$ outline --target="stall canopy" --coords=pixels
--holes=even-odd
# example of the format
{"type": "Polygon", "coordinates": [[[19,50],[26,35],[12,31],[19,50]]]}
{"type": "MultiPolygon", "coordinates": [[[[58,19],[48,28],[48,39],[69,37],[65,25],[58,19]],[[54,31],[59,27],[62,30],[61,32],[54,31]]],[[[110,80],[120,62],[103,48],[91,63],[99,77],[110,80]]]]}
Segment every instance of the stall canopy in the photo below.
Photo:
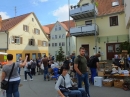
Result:
{"type": "Polygon", "coordinates": [[[1,52],[0,51],[0,55],[7,55],[7,53],[1,52]]]}

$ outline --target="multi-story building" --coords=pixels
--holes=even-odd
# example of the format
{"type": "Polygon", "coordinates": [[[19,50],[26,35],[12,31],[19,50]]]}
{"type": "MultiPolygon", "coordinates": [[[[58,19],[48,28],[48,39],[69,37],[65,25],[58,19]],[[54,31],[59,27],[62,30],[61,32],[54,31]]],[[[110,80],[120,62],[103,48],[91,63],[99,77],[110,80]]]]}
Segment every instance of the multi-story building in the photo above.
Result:
{"type": "Polygon", "coordinates": [[[125,14],[126,26],[129,30],[129,38],[130,36],[130,0],[123,0],[126,2],[124,3],[125,9],[125,14]]]}
{"type": "Polygon", "coordinates": [[[0,52],[4,52],[8,53],[13,54],[14,58],[13,61],[16,61],[20,56],[24,59],[26,54],[27,56],[28,54],[28,59],[36,59],[37,57],[41,57],[45,54],[48,55],[48,39],[43,30],[42,27],[39,22],[35,14],[33,13],[28,13],[23,15],[11,18],[4,20],[3,21],[1,16],[0,19],[0,52]]]}
{"type": "Polygon", "coordinates": [[[129,40],[128,33],[128,29],[126,29],[125,22],[124,4],[123,0],[80,0],[77,6],[71,6],[70,12],[70,16],[74,19],[76,23],[76,27],[70,29],[70,31],[71,35],[76,36],[76,48],[77,48],[76,52],[78,55],[79,50],[78,50],[80,46],[81,46],[85,47],[86,51],[86,56],[89,57],[94,54],[94,53],[99,52],[102,54],[101,58],[102,60],[111,59],[114,57],[114,54],[119,53],[119,46],[121,42],[127,41],[129,40]]]}
{"type": "Polygon", "coordinates": [[[65,21],[61,22],[57,21],[56,23],[43,26],[43,29],[47,34],[50,38],[49,41],[49,51],[50,55],[55,56],[57,54],[58,54],[59,47],[62,47],[64,52],[64,55],[68,55],[74,53],[75,53],[76,49],[75,38],[76,37],[72,36],[70,38],[69,27],[72,28],[70,27],[75,27],[75,22],[72,20],[71,19],[69,23],[69,21],[65,21]]]}

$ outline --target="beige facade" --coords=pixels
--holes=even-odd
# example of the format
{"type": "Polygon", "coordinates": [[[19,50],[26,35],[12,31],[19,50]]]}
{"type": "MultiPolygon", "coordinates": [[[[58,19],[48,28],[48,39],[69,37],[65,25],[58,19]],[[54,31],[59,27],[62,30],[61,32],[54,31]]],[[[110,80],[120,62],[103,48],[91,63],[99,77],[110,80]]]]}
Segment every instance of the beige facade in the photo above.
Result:
{"type": "MultiPolygon", "coordinates": [[[[44,33],[44,32],[39,22],[34,13],[30,13],[29,15],[16,25],[12,27],[12,28],[8,30],[8,48],[7,53],[10,53],[14,55],[14,61],[16,61],[20,55],[21,57],[22,55],[23,60],[24,59],[26,54],[30,55],[29,56],[29,59],[36,59],[37,57],[41,57],[45,54],[48,55],[48,40],[44,33]]],[[[5,45],[6,40],[5,42],[2,42],[2,45],[5,45]]],[[[0,38],[0,41],[4,40],[0,38]]],[[[1,33],[0,33],[1,35],[0,36],[3,34],[1,33]]],[[[18,16],[17,18],[19,18],[18,16]]]]}
{"type": "Polygon", "coordinates": [[[130,36],[130,0],[124,0],[125,2],[124,1],[125,7],[125,16],[126,26],[129,30],[129,38],[130,36]]]}
{"type": "MultiPolygon", "coordinates": [[[[120,5],[122,9],[122,5],[121,0],[120,1],[119,5],[117,5],[112,8],[111,2],[109,2],[106,0],[105,1],[101,0],[101,2],[97,2],[100,4],[97,6],[102,6],[102,8],[101,10],[101,7],[99,7],[96,9],[100,12],[99,13],[96,17],[96,24],[99,30],[98,29],[97,37],[95,37],[95,34],[89,35],[88,33],[92,33],[94,32],[92,31],[87,33],[86,34],[87,30],[93,25],[86,25],[86,21],[91,21],[92,19],[92,24],[94,23],[94,17],[92,16],[90,16],[89,12],[84,14],[84,16],[87,15],[90,17],[75,20],[77,28],[80,27],[82,27],[82,31],[84,26],[89,27],[86,30],[86,32],[81,32],[84,33],[87,35],[77,36],[76,41],[76,49],[77,47],[76,53],[79,54],[79,47],[83,46],[87,47],[89,57],[96,53],[96,48],[97,48],[97,52],[101,52],[102,56],[101,55],[101,60],[106,60],[109,58],[107,57],[111,57],[110,59],[111,59],[115,56],[113,55],[111,56],[110,53],[114,52],[115,53],[117,52],[117,48],[119,48],[119,44],[122,42],[127,41],[129,40],[128,33],[128,29],[126,29],[125,22],[125,14],[123,10],[116,12],[112,12],[109,14],[107,13],[107,9],[105,15],[101,14],[101,11],[103,11],[102,9],[104,9],[105,10],[106,5],[107,7],[110,6],[111,10],[109,11],[112,11],[114,7],[118,9],[120,5]],[[116,17],[116,25],[111,25],[112,21],[111,23],[113,17],[116,17]],[[101,5],[103,4],[102,2],[110,3],[111,4],[101,5]],[[100,8],[100,10],[97,9],[100,8]],[[96,46],[97,44],[97,47],[94,47],[96,46]],[[108,56],[108,52],[109,54],[109,56],[108,56]]],[[[88,0],[81,0],[80,5],[81,7],[85,2],[86,4],[88,0]]],[[[74,15],[76,16],[72,15],[74,18],[78,18],[78,16],[76,17],[77,14],[74,15]]],[[[84,10],[85,5],[80,9],[84,10]]],[[[78,12],[78,8],[76,9],[72,9],[75,11],[77,10],[78,12]]],[[[71,32],[74,36],[74,31],[72,28],[73,33],[71,32]]],[[[76,35],[78,33],[80,33],[75,31],[76,35]]],[[[90,5],[86,5],[88,7],[88,9],[90,5]]],[[[72,14],[74,13],[73,11],[72,14]]],[[[98,1],[100,0],[96,0],[98,1]]],[[[89,1],[88,3],[90,3],[89,1]]]]}
{"type": "Polygon", "coordinates": [[[49,51],[50,55],[55,56],[57,54],[58,54],[59,47],[63,47],[62,48],[64,52],[64,55],[68,55],[70,53],[71,54],[76,51],[75,38],[76,37],[71,36],[73,37],[67,37],[68,31],[66,31],[66,29],[61,25],[64,25],[59,22],[56,22],[53,28],[50,33],[50,37],[51,35],[49,43],[50,44],[49,49],[49,51]],[[69,40],[70,42],[70,47],[69,44],[69,40]]]}

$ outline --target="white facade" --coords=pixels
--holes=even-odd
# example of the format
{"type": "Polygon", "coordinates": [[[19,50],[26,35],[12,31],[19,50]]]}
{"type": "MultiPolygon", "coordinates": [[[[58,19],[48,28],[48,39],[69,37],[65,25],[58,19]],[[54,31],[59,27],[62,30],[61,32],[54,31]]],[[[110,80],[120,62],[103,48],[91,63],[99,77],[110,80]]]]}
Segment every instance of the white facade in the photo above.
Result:
{"type": "Polygon", "coordinates": [[[0,40],[1,38],[0,45],[1,43],[0,48],[1,50],[5,50],[8,49],[7,40],[8,36],[6,32],[0,32],[0,40]]]}
{"type": "Polygon", "coordinates": [[[75,37],[70,37],[70,47],[69,46],[69,37],[66,37],[68,33],[68,31],[66,31],[66,29],[60,24],[62,23],[56,22],[56,23],[53,28],[51,32],[50,33],[50,38],[49,45],[50,43],[49,50],[50,55],[55,56],[57,53],[58,55],[59,47],[63,47],[62,48],[64,52],[64,55],[68,55],[70,52],[70,54],[74,52],[72,51],[76,51],[76,46],[75,42],[76,44],[75,37]],[[70,50],[68,49],[70,48],[70,50]]]}

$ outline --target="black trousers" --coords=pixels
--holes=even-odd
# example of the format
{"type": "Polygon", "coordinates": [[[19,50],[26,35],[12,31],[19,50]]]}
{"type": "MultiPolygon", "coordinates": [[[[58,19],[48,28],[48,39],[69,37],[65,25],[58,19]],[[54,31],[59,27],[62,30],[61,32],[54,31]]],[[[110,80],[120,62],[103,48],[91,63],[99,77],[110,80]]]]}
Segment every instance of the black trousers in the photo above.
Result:
{"type": "Polygon", "coordinates": [[[35,69],[36,68],[31,68],[31,74],[34,75],[36,74],[35,69]]]}

